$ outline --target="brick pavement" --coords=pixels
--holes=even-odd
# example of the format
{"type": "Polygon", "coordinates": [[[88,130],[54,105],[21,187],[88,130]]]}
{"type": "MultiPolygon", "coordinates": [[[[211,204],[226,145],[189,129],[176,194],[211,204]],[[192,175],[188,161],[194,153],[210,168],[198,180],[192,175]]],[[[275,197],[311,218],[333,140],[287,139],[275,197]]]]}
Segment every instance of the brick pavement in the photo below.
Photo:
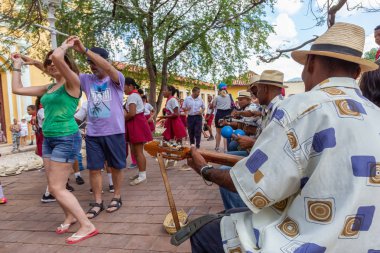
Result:
{"type": "MultiPolygon", "coordinates": [[[[151,252],[191,252],[189,241],[179,247],[175,247],[170,244],[170,237],[164,230],[162,223],[169,210],[166,194],[157,162],[149,156],[147,169],[148,183],[132,187],[127,184],[128,178],[137,170],[126,170],[123,192],[123,206],[118,212],[111,214],[103,212],[93,221],[102,234],[73,246],[65,244],[65,239],[70,234],[58,235],[54,233],[56,227],[62,222],[63,214],[57,203],[41,204],[40,199],[46,187],[46,181],[44,173],[39,171],[26,172],[14,177],[0,178],[10,203],[0,206],[0,252],[50,252],[77,252],[83,253],[88,252],[95,253],[100,252],[115,253],[124,252],[128,253],[151,252]]],[[[187,212],[191,207],[196,207],[192,218],[209,213],[213,213],[223,210],[218,188],[214,186],[206,186],[201,178],[194,171],[180,171],[176,169],[168,170],[168,174],[176,203],[178,209],[183,209],[187,212]]],[[[79,186],[72,182],[75,189],[74,193],[79,200],[83,208],[87,211],[89,202],[92,198],[89,192],[88,175],[85,171],[81,173],[86,181],[84,185],[79,186]]],[[[106,174],[104,174],[104,200],[107,205],[112,196],[107,190],[108,188],[106,174]]],[[[202,145],[208,149],[212,149],[214,142],[203,141],[202,145]]],[[[75,232],[79,225],[74,225],[69,232],[75,232]]],[[[178,167],[184,163],[179,162],[178,167]]]]}

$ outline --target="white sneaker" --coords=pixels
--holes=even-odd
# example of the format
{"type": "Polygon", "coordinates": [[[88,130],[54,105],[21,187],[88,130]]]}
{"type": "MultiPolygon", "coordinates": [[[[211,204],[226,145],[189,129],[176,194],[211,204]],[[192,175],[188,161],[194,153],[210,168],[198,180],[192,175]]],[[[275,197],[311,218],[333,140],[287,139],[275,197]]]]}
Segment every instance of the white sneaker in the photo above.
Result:
{"type": "Polygon", "coordinates": [[[132,186],[134,186],[142,183],[146,183],[148,181],[146,180],[148,179],[144,178],[137,177],[137,178],[130,182],[129,184],[132,186]]]}
{"type": "Polygon", "coordinates": [[[135,174],[137,175],[131,176],[130,175],[129,180],[134,180],[138,178],[139,176],[139,174],[135,174]]]}

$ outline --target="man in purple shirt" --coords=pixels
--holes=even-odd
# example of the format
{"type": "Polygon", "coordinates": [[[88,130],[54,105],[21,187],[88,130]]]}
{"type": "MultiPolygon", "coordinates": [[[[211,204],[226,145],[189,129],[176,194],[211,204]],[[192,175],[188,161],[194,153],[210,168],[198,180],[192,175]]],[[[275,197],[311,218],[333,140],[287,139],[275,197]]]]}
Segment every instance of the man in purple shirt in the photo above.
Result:
{"type": "Polygon", "coordinates": [[[90,203],[91,209],[87,212],[88,218],[95,218],[104,208],[102,197],[102,180],[101,171],[106,161],[112,172],[112,177],[114,185],[114,196],[107,208],[107,212],[113,212],[119,209],[122,205],[121,196],[121,186],[123,178],[122,169],[126,168],[126,154],[125,131],[123,104],[123,100],[125,80],[124,76],[111,65],[108,60],[108,53],[105,49],[96,47],[89,49],[84,46],[79,39],[76,39],[74,49],[80,53],[85,54],[93,74],[80,74],[81,87],[88,99],[87,122],[86,144],[87,160],[87,167],[90,172],[90,181],[95,200],[95,203],[90,203]]]}

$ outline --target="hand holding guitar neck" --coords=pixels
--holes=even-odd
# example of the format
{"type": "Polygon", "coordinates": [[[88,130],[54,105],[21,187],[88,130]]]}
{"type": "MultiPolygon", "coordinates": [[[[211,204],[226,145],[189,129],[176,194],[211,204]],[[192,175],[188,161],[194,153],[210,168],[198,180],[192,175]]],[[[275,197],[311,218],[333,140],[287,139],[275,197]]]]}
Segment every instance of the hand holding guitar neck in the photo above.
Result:
{"type": "MultiPolygon", "coordinates": [[[[151,155],[155,157],[160,153],[162,154],[163,158],[175,160],[183,160],[187,158],[191,158],[191,149],[188,147],[184,147],[175,143],[172,143],[164,141],[161,142],[157,141],[152,141],[144,144],[144,149],[151,155]]],[[[230,166],[236,165],[235,164],[244,157],[220,153],[203,150],[194,150],[198,153],[208,162],[230,166]]]]}

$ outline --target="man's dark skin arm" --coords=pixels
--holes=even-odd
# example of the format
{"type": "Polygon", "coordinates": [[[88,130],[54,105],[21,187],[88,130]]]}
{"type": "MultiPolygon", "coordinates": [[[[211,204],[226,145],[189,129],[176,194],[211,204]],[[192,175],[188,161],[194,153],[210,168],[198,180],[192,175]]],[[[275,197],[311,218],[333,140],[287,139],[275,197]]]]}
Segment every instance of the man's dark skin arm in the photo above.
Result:
{"type": "MultiPolygon", "coordinates": [[[[216,184],[233,192],[237,192],[230,175],[229,170],[209,169],[204,175],[207,180],[216,184]]],[[[200,176],[200,171],[203,167],[207,165],[207,162],[197,150],[194,146],[191,149],[191,156],[193,157],[188,159],[188,165],[193,168],[195,172],[197,172],[200,176]]]]}

